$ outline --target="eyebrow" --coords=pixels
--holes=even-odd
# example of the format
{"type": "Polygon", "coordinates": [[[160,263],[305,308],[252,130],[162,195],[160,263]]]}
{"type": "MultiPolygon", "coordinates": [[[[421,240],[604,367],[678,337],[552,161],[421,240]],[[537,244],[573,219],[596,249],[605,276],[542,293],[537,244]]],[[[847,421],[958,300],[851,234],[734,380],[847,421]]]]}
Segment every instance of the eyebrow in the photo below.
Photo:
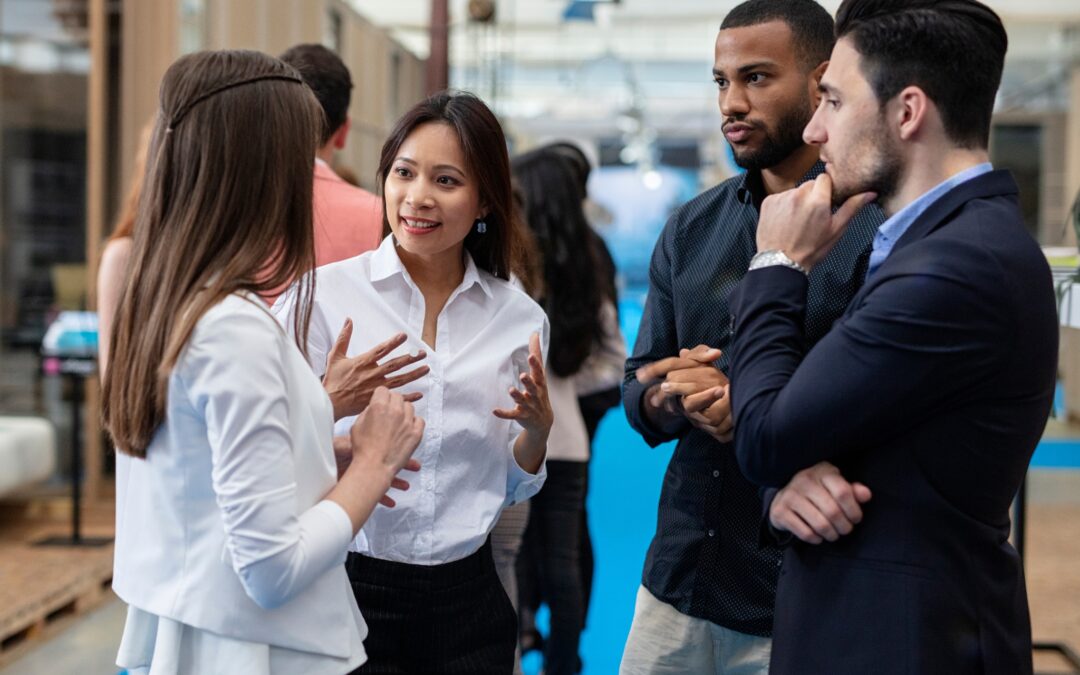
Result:
{"type": "MultiPolygon", "coordinates": [[[[737,73],[744,74],[763,69],[770,69],[776,67],[776,63],[771,61],[761,61],[743,65],[738,67],[737,73]]],[[[712,72],[714,76],[721,76],[725,74],[724,71],[714,68],[712,72]]]]}
{"type": "MultiPolygon", "coordinates": [[[[433,167],[436,171],[451,170],[463,176],[466,175],[464,171],[453,165],[449,164],[440,164],[433,167]]],[[[415,166],[419,164],[414,160],[405,156],[398,156],[395,160],[415,166]]]]}
{"type": "Polygon", "coordinates": [[[819,82],[817,89],[819,93],[834,96],[838,93],[836,89],[827,84],[823,82],[819,82]]]}

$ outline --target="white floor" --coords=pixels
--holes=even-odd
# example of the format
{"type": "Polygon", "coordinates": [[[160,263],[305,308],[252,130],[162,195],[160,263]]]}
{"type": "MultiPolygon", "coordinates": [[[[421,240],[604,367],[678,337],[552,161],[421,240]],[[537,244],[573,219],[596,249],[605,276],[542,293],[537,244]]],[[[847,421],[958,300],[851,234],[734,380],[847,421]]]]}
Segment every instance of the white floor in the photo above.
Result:
{"type": "Polygon", "coordinates": [[[115,657],[126,614],[126,605],[116,598],[76,622],[63,632],[5,668],[0,669],[0,675],[116,675],[119,670],[115,665],[115,657]]]}

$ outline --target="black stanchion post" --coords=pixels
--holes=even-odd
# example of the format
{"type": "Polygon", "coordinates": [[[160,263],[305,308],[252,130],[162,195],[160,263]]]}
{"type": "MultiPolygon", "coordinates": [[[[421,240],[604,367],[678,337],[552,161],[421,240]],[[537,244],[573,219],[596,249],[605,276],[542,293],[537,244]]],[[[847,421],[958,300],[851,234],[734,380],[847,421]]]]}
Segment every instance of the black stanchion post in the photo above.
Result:
{"type": "Polygon", "coordinates": [[[111,542],[113,538],[82,537],[81,532],[81,491],[82,469],[81,425],[82,389],[86,377],[93,376],[96,372],[93,359],[81,358],[60,359],[59,374],[65,375],[71,387],[72,422],[71,461],[71,485],[72,531],[70,536],[54,536],[36,542],[36,546],[70,546],[75,547],[100,546],[111,542]]]}

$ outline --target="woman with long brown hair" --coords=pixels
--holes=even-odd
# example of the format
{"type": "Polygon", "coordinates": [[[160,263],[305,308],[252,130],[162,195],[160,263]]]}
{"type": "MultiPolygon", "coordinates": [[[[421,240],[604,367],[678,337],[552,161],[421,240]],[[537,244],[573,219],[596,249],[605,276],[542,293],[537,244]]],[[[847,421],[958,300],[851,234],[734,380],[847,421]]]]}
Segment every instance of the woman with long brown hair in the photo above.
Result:
{"type": "Polygon", "coordinates": [[[534,236],[543,262],[543,292],[539,299],[552,325],[549,355],[549,391],[556,419],[551,431],[547,461],[548,479],[542,491],[533,499],[519,559],[522,622],[531,626],[540,594],[550,609],[550,628],[544,651],[544,672],[550,675],[573,675],[582,669],[578,653],[586,612],[584,577],[581,564],[590,450],[587,427],[578,404],[576,380],[591,360],[620,375],[625,352],[614,306],[605,292],[602,268],[590,243],[590,229],[582,205],[586,197],[573,165],[560,153],[546,146],[518,156],[512,162],[513,174],[524,197],[524,217],[534,236]]]}
{"type": "MultiPolygon", "coordinates": [[[[309,360],[317,370],[349,316],[365,316],[353,333],[347,353],[362,353],[389,331],[404,331],[409,338],[401,350],[427,350],[430,372],[414,384],[423,395],[416,407],[428,425],[416,456],[422,465],[413,490],[401,496],[395,509],[376,509],[351,547],[347,567],[354,593],[371,631],[366,645],[370,659],[359,673],[510,674],[516,645],[516,615],[497,577],[488,536],[504,507],[532,497],[543,483],[547,437],[553,422],[543,365],[548,329],[544,312],[511,277],[526,281],[524,229],[513,206],[509,164],[503,132],[493,113],[474,95],[440,93],[416,105],[397,122],[382,150],[378,172],[384,199],[387,236],[377,250],[319,268],[308,345],[309,360]]],[[[291,291],[274,308],[281,316],[291,317],[291,291]]]]}
{"type": "Polygon", "coordinates": [[[424,428],[407,401],[381,387],[373,392],[342,382],[352,365],[338,349],[331,352],[325,381],[314,378],[303,357],[313,288],[310,276],[297,286],[296,344],[278,324],[257,295],[306,273],[312,265],[312,162],[321,117],[315,98],[292,68],[257,51],[202,52],[182,57],[165,73],[137,214],[131,258],[111,334],[111,362],[104,376],[104,417],[117,449],[117,528],[113,590],[130,606],[117,663],[133,673],[346,673],[364,662],[364,620],[349,596],[343,565],[347,545],[390,487],[408,487],[394,476],[403,468],[420,468],[409,460],[424,428]],[[352,461],[339,480],[331,447],[333,420],[367,408],[351,427],[352,461]]]}

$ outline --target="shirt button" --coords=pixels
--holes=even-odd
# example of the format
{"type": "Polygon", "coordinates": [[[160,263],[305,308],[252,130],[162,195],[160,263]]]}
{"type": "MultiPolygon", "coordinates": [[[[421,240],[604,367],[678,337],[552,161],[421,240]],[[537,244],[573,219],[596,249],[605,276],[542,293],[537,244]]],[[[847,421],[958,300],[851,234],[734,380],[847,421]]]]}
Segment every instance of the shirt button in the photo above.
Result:
{"type": "Polygon", "coordinates": [[[714,537],[715,535],[715,530],[713,529],[709,529],[707,532],[708,536],[710,537],[714,537]]]}
{"type": "Polygon", "coordinates": [[[713,470],[712,475],[714,478],[718,478],[720,474],[719,470],[713,470]]]}

